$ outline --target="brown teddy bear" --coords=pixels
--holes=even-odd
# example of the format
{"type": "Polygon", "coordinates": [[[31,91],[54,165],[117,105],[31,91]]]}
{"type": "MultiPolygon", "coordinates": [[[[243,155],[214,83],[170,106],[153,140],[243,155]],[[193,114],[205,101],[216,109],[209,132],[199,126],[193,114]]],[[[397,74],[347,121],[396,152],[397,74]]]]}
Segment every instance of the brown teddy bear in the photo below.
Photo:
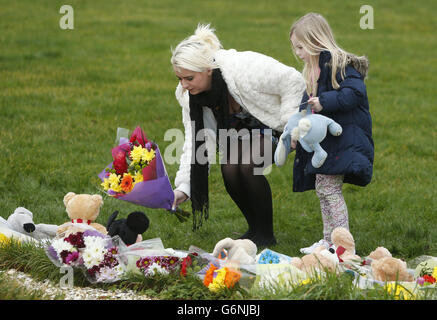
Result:
{"type": "Polygon", "coordinates": [[[94,222],[99,214],[101,206],[103,205],[103,200],[101,195],[96,194],[92,195],[88,194],[76,194],[72,192],[68,192],[64,197],[63,201],[68,215],[71,221],[63,224],[58,227],[57,234],[59,236],[67,236],[71,234],[93,228],[104,235],[108,234],[106,228],[102,225],[94,222]]]}
{"type": "Polygon", "coordinates": [[[340,262],[348,262],[360,260],[360,256],[355,254],[355,242],[353,237],[349,230],[343,227],[337,227],[332,231],[331,236],[331,240],[336,249],[336,253],[338,257],[340,262]]]}
{"type": "Polygon", "coordinates": [[[315,249],[313,253],[306,255],[301,258],[292,258],[291,264],[303,271],[309,271],[315,268],[321,270],[326,269],[330,271],[338,271],[337,267],[340,262],[345,262],[355,260],[360,260],[360,257],[355,254],[355,243],[352,234],[346,228],[340,227],[336,227],[331,234],[331,239],[334,246],[328,249],[322,246],[315,249]]]}
{"type": "Polygon", "coordinates": [[[396,258],[386,256],[380,259],[373,260],[371,264],[372,273],[375,280],[382,281],[413,281],[414,277],[408,272],[406,262],[396,258]]]}
{"type": "Polygon", "coordinates": [[[378,281],[413,281],[414,277],[408,272],[406,262],[399,259],[393,257],[389,250],[384,247],[378,247],[368,255],[367,258],[370,262],[373,278],[378,281]]]}

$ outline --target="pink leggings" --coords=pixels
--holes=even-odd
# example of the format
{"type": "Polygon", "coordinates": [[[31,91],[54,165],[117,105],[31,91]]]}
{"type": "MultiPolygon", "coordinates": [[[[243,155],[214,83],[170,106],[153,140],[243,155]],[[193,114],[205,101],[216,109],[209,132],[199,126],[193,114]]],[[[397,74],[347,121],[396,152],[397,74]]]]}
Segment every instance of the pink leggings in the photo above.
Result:
{"type": "Polygon", "coordinates": [[[346,204],[343,195],[342,196],[343,175],[330,175],[316,174],[316,180],[315,187],[316,193],[320,201],[321,211],[323,223],[323,231],[324,239],[331,244],[331,232],[337,227],[344,227],[349,230],[348,219],[348,213],[346,204]]]}

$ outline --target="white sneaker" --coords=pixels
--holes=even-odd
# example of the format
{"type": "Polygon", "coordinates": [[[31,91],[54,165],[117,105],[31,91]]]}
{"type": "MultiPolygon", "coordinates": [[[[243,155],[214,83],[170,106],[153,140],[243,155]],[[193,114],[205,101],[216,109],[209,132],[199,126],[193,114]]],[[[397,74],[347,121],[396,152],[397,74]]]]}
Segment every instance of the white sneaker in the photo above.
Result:
{"type": "Polygon", "coordinates": [[[322,239],[320,241],[315,243],[309,247],[303,248],[300,249],[300,252],[304,254],[311,254],[317,247],[324,246],[327,250],[330,246],[329,244],[326,240],[322,239]]]}

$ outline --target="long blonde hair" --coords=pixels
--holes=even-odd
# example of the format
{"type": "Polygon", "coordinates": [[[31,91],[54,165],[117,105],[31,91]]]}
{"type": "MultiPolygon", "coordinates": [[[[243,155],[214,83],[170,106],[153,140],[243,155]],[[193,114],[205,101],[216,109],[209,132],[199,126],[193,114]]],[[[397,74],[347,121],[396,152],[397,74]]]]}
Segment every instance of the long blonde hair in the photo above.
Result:
{"type": "Polygon", "coordinates": [[[218,50],[222,48],[221,44],[215,33],[215,29],[211,28],[209,24],[206,25],[198,24],[194,34],[180,42],[172,52],[171,63],[176,68],[182,68],[197,72],[202,72],[208,69],[213,69],[218,68],[214,60],[214,53],[218,50]]]}
{"type": "MultiPolygon", "coordinates": [[[[326,19],[321,15],[317,13],[308,13],[296,21],[292,26],[290,30],[290,39],[293,34],[301,42],[303,49],[309,53],[310,57],[309,62],[305,64],[302,73],[306,82],[308,94],[316,94],[313,89],[315,84],[311,81],[313,72],[316,68],[318,61],[318,55],[325,50],[329,51],[331,55],[331,80],[334,89],[338,89],[339,85],[336,79],[336,75],[339,69],[343,80],[345,76],[345,69],[347,65],[351,64],[366,78],[369,65],[369,62],[366,56],[357,56],[344,50],[337,45],[332,31],[326,19]]],[[[297,54],[293,51],[295,58],[297,54]]]]}

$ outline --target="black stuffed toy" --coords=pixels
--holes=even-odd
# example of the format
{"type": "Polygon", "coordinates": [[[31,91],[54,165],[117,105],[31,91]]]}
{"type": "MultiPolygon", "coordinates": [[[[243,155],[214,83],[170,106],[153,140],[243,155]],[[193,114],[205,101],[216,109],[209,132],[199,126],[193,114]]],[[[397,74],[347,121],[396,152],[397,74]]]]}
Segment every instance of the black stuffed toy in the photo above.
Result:
{"type": "Polygon", "coordinates": [[[148,229],[149,225],[149,220],[147,216],[142,212],[136,211],[129,214],[127,218],[116,220],[117,216],[119,212],[115,211],[109,218],[106,227],[109,236],[113,236],[118,235],[126,245],[130,245],[142,240],[142,234],[148,229]]]}

